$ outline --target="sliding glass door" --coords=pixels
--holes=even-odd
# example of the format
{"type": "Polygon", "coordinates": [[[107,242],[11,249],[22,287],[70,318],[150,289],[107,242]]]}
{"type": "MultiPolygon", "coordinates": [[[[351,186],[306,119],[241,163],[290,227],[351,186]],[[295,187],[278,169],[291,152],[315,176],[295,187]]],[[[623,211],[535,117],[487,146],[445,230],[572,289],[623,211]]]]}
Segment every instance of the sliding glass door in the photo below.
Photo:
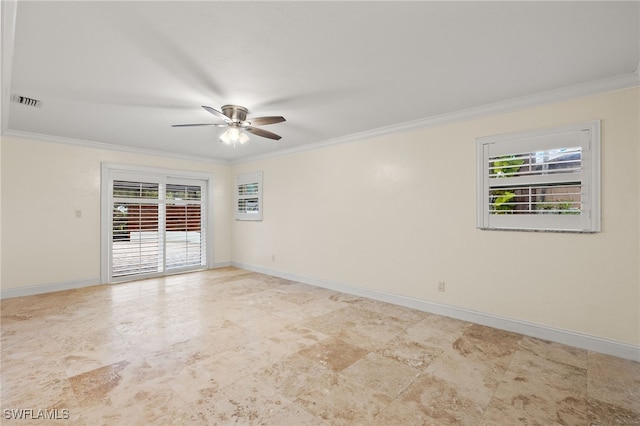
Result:
{"type": "Polygon", "coordinates": [[[203,210],[204,205],[202,199],[203,189],[202,184],[195,181],[188,183],[175,181],[166,184],[165,223],[165,246],[166,260],[165,264],[167,270],[178,270],[186,268],[201,268],[206,258],[206,237],[203,210]]]}
{"type": "Polygon", "coordinates": [[[113,282],[161,275],[178,272],[202,269],[207,268],[207,201],[207,180],[179,178],[164,175],[137,173],[122,171],[109,171],[108,176],[108,192],[109,217],[107,222],[108,260],[108,281],[113,282]]]}

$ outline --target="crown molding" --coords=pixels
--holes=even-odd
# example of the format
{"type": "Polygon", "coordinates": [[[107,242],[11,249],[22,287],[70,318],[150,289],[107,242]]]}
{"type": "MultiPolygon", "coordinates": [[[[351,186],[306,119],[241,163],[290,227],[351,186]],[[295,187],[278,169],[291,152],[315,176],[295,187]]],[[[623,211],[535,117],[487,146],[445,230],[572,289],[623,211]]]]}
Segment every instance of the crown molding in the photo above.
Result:
{"type": "MultiPolygon", "coordinates": [[[[593,95],[640,86],[640,63],[639,68],[635,72],[614,77],[517,98],[453,112],[436,115],[416,120],[396,124],[340,137],[264,154],[232,160],[204,157],[159,150],[126,146],[36,133],[11,130],[3,130],[2,136],[36,140],[145,155],[152,155],[214,164],[237,165],[267,159],[283,157],[295,154],[387,135],[419,129],[423,129],[465,121],[493,115],[507,113],[576,98],[593,95]]],[[[5,126],[4,117],[8,115],[8,108],[3,108],[3,126],[5,126]]],[[[3,68],[5,65],[5,52],[3,51],[3,68]]],[[[3,76],[2,86],[4,91],[5,80],[3,76]]],[[[3,91],[3,104],[6,95],[3,91]]]]}
{"type": "Polygon", "coordinates": [[[390,134],[434,127],[500,114],[541,106],[566,100],[605,93],[640,86],[640,63],[639,68],[635,72],[618,76],[544,92],[453,112],[436,115],[416,120],[396,124],[323,141],[261,155],[230,161],[234,165],[266,159],[281,157],[324,148],[334,145],[343,144],[390,134]]]}
{"type": "Polygon", "coordinates": [[[221,164],[230,165],[229,161],[225,160],[178,153],[166,151],[135,147],[126,146],[86,140],[55,136],[37,133],[10,130],[3,133],[3,137],[13,137],[23,139],[34,140],[85,147],[104,150],[124,152],[136,154],[157,156],[192,161],[215,164],[221,164]]]}

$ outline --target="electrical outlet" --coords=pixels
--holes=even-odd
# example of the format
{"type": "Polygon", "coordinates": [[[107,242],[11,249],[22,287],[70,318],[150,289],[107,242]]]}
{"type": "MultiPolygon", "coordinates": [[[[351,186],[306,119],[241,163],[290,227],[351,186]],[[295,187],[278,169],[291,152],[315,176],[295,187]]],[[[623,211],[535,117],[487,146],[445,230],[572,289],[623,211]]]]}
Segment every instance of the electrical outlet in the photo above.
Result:
{"type": "Polygon", "coordinates": [[[272,254],[271,258],[273,259],[271,260],[275,262],[276,261],[276,257],[275,254],[272,254]]]}
{"type": "Polygon", "coordinates": [[[438,291],[443,292],[445,291],[445,282],[443,281],[439,281],[438,284],[438,291]]]}

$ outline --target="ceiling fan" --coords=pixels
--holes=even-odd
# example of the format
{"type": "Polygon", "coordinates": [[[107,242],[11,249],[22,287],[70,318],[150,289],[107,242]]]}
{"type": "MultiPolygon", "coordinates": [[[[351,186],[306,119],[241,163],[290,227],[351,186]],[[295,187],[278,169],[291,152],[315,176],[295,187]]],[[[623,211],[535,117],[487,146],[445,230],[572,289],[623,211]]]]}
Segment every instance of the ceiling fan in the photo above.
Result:
{"type": "Polygon", "coordinates": [[[221,127],[228,127],[221,137],[221,141],[228,144],[243,143],[250,138],[242,131],[246,131],[259,136],[275,140],[281,139],[280,135],[255,127],[255,125],[266,125],[284,122],[285,118],[281,116],[272,116],[258,117],[247,120],[247,108],[236,105],[224,105],[221,112],[208,106],[201,106],[207,111],[218,118],[224,121],[224,123],[210,123],[180,124],[172,125],[172,127],[214,126],[221,127]]]}

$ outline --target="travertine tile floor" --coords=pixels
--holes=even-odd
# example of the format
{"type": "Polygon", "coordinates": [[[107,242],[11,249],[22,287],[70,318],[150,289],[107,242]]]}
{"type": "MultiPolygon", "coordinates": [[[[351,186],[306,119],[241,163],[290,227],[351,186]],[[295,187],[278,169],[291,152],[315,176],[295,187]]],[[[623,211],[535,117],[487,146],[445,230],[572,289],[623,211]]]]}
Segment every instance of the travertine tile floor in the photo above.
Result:
{"type": "Polygon", "coordinates": [[[640,425],[640,363],[625,360],[366,299],[232,268],[6,300],[1,301],[1,344],[2,424],[152,425],[157,424],[378,425],[640,425]],[[10,419],[18,409],[31,409],[28,420],[10,419]],[[38,415],[51,415],[70,419],[38,420],[38,415]]]}

